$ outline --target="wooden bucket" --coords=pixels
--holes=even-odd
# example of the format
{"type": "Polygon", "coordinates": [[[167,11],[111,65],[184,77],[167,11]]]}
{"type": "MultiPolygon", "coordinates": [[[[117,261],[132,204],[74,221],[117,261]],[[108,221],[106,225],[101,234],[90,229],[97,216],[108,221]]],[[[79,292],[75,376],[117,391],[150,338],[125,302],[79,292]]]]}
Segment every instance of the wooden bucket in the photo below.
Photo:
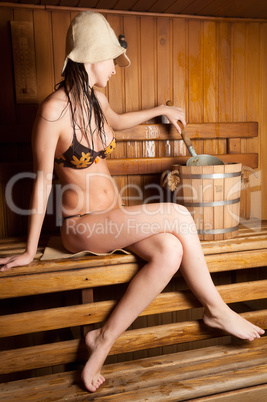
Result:
{"type": "Polygon", "coordinates": [[[241,176],[242,164],[225,164],[227,165],[199,166],[180,166],[179,169],[181,182],[176,192],[176,201],[187,207],[193,217],[201,240],[217,240],[228,239],[237,236],[239,226],[240,204],[241,176]]]}

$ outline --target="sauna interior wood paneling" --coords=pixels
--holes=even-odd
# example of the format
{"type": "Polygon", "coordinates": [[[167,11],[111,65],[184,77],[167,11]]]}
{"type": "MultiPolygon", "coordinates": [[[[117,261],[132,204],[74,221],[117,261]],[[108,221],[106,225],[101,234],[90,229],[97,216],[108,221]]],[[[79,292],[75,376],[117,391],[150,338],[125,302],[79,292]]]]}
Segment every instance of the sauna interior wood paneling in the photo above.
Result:
{"type": "MultiPolygon", "coordinates": [[[[126,13],[113,14],[107,11],[105,14],[118,35],[124,33],[128,42],[128,54],[132,61],[131,67],[125,70],[117,69],[117,74],[113,77],[105,91],[112,107],[118,112],[131,111],[140,108],[147,108],[164,103],[169,99],[186,110],[188,123],[209,122],[224,122],[259,121],[259,134],[258,138],[232,139],[227,150],[226,139],[207,139],[193,142],[198,152],[219,153],[260,152],[259,173],[263,172],[260,179],[252,178],[250,193],[245,194],[242,200],[243,213],[247,213],[248,197],[252,197],[252,216],[259,216],[262,211],[262,218],[267,218],[267,157],[267,118],[265,110],[267,103],[267,21],[249,21],[171,16],[138,15],[126,13]]],[[[15,96],[9,21],[33,21],[36,60],[37,94],[39,104],[53,89],[59,79],[64,57],[64,47],[65,35],[70,21],[80,10],[60,9],[38,6],[19,6],[10,4],[4,6],[0,4],[0,29],[1,35],[0,48],[2,59],[0,66],[1,81],[0,118],[1,129],[0,162],[31,162],[30,140],[32,123],[37,110],[38,104],[16,104],[15,96]]],[[[148,138],[144,141],[131,139],[119,142],[116,152],[112,154],[113,158],[159,157],[185,155],[186,151],[184,144],[179,140],[154,141],[148,138]]],[[[26,220],[22,221],[19,228],[16,221],[0,202],[0,237],[25,233],[27,226],[26,220]]],[[[153,325],[168,321],[168,317],[151,317],[140,317],[138,326],[145,326],[147,321],[153,325]]],[[[23,193],[15,194],[27,207],[29,191],[24,186],[23,193]]],[[[141,184],[144,179],[130,174],[127,179],[128,183],[141,184]]],[[[200,313],[194,311],[189,314],[181,312],[182,318],[189,320],[200,313]]],[[[217,278],[217,282],[231,280],[227,273],[217,278]]],[[[122,187],[125,183],[125,177],[116,176],[117,183],[122,187]]],[[[3,200],[4,187],[0,183],[0,196],[3,200]]],[[[29,299],[28,303],[38,305],[38,301],[29,299]]],[[[164,347],[164,353],[174,351],[168,347],[164,347]]],[[[145,352],[147,357],[153,355],[154,351],[145,352]]],[[[134,352],[134,357],[142,357],[138,352],[134,352]]],[[[203,341],[198,345],[203,346],[207,341],[203,341]]],[[[145,181],[151,180],[148,174],[145,181]]]]}
{"type": "MultiPolygon", "coordinates": [[[[252,18],[262,19],[263,18],[267,18],[267,3],[261,0],[242,0],[242,2],[238,1],[224,0],[201,0],[203,1],[194,0],[111,0],[31,0],[31,2],[37,5],[44,5],[60,7],[81,7],[103,9],[116,10],[125,12],[130,11],[152,13],[162,13],[185,14],[202,16],[225,17],[252,18]]],[[[13,3],[22,3],[26,4],[30,3],[30,0],[12,0],[13,3]]]]}
{"type": "MultiPolygon", "coordinates": [[[[250,189],[242,196],[241,213],[266,219],[267,215],[267,131],[266,119],[267,90],[266,68],[267,62],[267,21],[214,19],[208,18],[193,18],[181,16],[148,15],[128,13],[111,13],[107,11],[104,14],[118,34],[125,34],[128,45],[128,54],[132,62],[131,66],[124,70],[117,67],[117,72],[104,91],[109,99],[111,106],[119,113],[153,106],[164,103],[169,99],[186,110],[187,121],[191,123],[206,122],[226,122],[259,121],[259,138],[236,139],[230,140],[227,148],[225,139],[199,140],[194,143],[197,153],[218,153],[259,152],[259,178],[250,175],[250,189]]],[[[1,40],[0,47],[4,62],[0,65],[2,95],[0,99],[0,113],[1,133],[6,133],[1,136],[0,158],[1,162],[27,162],[31,160],[30,138],[31,134],[30,130],[38,105],[34,104],[16,104],[15,98],[9,21],[33,21],[36,60],[37,88],[38,104],[54,89],[54,85],[59,82],[64,56],[65,36],[70,20],[80,11],[76,9],[62,9],[37,6],[21,6],[9,4],[0,6],[0,17],[1,40]]],[[[143,141],[133,139],[128,141],[119,142],[116,152],[111,155],[115,158],[126,157],[155,157],[186,155],[185,145],[179,140],[154,141],[150,139],[143,141]]],[[[139,184],[140,177],[128,177],[133,184],[139,184]]],[[[124,180],[116,177],[116,181],[124,180]]],[[[8,225],[12,229],[12,221],[8,225]]]]}

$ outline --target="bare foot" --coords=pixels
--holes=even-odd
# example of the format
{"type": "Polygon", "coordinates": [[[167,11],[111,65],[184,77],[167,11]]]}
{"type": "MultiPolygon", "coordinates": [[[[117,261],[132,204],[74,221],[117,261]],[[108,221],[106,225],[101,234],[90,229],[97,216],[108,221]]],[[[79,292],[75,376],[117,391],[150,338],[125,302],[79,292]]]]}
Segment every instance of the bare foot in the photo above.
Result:
{"type": "Polygon", "coordinates": [[[245,339],[251,341],[258,338],[266,332],[259,327],[254,325],[226,306],[225,310],[218,314],[213,314],[205,309],[203,319],[204,323],[209,326],[215,328],[221,329],[241,339],[245,339]]]}
{"type": "Polygon", "coordinates": [[[87,390],[94,393],[105,380],[105,379],[101,374],[101,370],[104,362],[109,352],[111,346],[107,346],[103,339],[100,329],[89,332],[86,336],[85,340],[89,353],[89,358],[82,372],[81,376],[85,386],[87,390]]]}

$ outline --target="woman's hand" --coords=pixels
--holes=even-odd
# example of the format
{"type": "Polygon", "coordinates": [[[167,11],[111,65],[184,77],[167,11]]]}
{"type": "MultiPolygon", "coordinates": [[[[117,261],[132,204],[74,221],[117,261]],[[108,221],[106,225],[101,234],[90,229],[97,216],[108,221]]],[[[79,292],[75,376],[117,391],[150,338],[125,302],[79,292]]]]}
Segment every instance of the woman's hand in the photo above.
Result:
{"type": "Polygon", "coordinates": [[[168,105],[164,106],[164,113],[163,113],[168,119],[175,127],[180,134],[181,132],[181,126],[179,126],[178,122],[179,122],[184,126],[186,125],[185,114],[185,110],[181,108],[174,106],[172,106],[171,102],[168,101],[168,105]]]}
{"type": "Polygon", "coordinates": [[[28,265],[33,260],[33,256],[29,254],[29,253],[25,251],[23,254],[15,255],[8,257],[4,258],[0,258],[0,271],[3,272],[4,272],[13,267],[28,265]]]}

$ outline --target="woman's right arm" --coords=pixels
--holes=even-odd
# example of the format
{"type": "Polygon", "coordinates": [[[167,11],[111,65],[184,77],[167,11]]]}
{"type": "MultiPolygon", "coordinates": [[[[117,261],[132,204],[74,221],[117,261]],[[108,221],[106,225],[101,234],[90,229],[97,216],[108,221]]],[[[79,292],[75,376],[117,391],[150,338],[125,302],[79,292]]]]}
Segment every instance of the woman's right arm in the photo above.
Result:
{"type": "Polygon", "coordinates": [[[47,205],[49,195],[51,191],[53,170],[54,166],[54,158],[56,146],[60,135],[60,121],[56,121],[47,117],[54,113],[49,111],[51,107],[51,102],[46,102],[40,109],[36,118],[33,129],[32,143],[33,153],[33,163],[35,176],[30,206],[31,211],[28,223],[28,234],[25,252],[22,254],[0,259],[0,271],[5,271],[13,267],[18,266],[27,265],[33,260],[37,250],[39,240],[47,205]]]}

